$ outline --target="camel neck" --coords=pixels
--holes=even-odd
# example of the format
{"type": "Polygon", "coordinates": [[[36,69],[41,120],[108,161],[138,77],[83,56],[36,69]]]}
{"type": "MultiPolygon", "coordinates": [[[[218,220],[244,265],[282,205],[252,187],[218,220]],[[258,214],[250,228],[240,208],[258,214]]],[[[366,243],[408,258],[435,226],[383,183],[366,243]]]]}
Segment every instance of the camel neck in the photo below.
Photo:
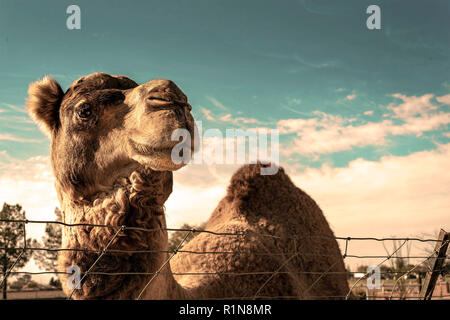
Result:
{"type": "MultiPolygon", "coordinates": [[[[79,250],[62,252],[59,259],[60,268],[65,270],[72,265],[77,265],[83,273],[91,269],[91,274],[87,275],[82,285],[82,289],[75,292],[73,297],[77,299],[136,299],[141,291],[148,285],[140,299],[190,299],[189,291],[180,286],[171,272],[168,249],[168,237],[165,218],[162,207],[156,204],[150,206],[148,201],[145,208],[130,204],[125,201],[130,195],[118,192],[113,198],[96,202],[91,206],[69,205],[65,206],[63,215],[65,223],[74,224],[87,224],[75,227],[63,227],[63,247],[79,250]],[[136,229],[126,229],[122,232],[118,232],[119,228],[97,227],[89,226],[94,225],[138,227],[153,231],[148,231],[136,229]],[[106,253],[97,261],[99,253],[107,247],[106,253]],[[108,273],[120,274],[124,275],[108,275],[108,273]]],[[[64,274],[62,281],[65,287],[66,278],[64,274]]],[[[64,288],[66,293],[72,292],[68,288],[64,288]]]]}
{"type": "Polygon", "coordinates": [[[191,293],[188,289],[184,288],[177,282],[172,273],[169,265],[167,265],[162,272],[153,278],[150,283],[147,287],[144,293],[142,294],[141,299],[147,299],[151,300],[160,299],[173,300],[186,299],[190,299],[194,298],[191,293]]]}

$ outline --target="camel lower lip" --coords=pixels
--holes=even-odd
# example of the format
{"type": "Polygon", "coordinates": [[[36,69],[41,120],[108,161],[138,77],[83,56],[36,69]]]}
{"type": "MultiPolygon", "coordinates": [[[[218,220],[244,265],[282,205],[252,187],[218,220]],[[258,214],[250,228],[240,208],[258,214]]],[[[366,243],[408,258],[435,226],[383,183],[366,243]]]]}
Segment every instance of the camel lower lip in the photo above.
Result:
{"type": "Polygon", "coordinates": [[[141,155],[146,155],[153,154],[159,152],[169,152],[172,150],[173,146],[162,147],[160,146],[151,146],[143,144],[138,143],[131,139],[129,139],[129,143],[134,152],[141,155]]]}

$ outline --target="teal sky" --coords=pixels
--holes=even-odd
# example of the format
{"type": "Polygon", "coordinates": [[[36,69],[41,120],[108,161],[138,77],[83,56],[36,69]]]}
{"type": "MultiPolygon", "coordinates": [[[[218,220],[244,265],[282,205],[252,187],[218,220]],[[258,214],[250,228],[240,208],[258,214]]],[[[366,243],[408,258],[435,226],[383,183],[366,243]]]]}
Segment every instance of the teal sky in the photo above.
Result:
{"type": "MultiPolygon", "coordinates": [[[[285,119],[314,119],[314,110],[352,120],[354,126],[383,121],[386,106],[402,102],[391,95],[398,93],[409,97],[430,94],[440,98],[450,92],[450,2],[446,0],[415,1],[336,0],[260,1],[79,1],[46,1],[0,0],[0,150],[6,150],[10,156],[21,159],[48,154],[48,141],[23,112],[28,84],[47,74],[53,75],[65,89],[78,77],[97,71],[126,75],[141,83],[157,78],[167,78],[176,82],[188,96],[193,107],[196,120],[203,120],[204,126],[222,129],[230,126],[229,122],[207,120],[201,109],[210,110],[216,119],[229,114],[236,118],[256,119],[259,126],[276,127],[278,121],[285,119]],[[66,25],[66,7],[75,3],[81,7],[81,30],[67,30],[66,25]],[[367,30],[366,25],[366,7],[374,3],[381,7],[381,30],[367,30]],[[368,110],[374,111],[369,118],[362,114],[368,110]]],[[[388,142],[382,145],[355,146],[348,150],[324,153],[314,159],[297,153],[284,158],[293,163],[299,161],[317,167],[326,161],[340,167],[359,157],[374,161],[385,155],[406,155],[415,151],[435,149],[437,144],[450,142],[450,138],[442,133],[448,132],[448,123],[416,134],[388,136],[388,142]]],[[[280,138],[287,146],[296,134],[291,132],[280,138]]],[[[433,100],[440,111],[449,112],[449,106],[433,100]]]]}

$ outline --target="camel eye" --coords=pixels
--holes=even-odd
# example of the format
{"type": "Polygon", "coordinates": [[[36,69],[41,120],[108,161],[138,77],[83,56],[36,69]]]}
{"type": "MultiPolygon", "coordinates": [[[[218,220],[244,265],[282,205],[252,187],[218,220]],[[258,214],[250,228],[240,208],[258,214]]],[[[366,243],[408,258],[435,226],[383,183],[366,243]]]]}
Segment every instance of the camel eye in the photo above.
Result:
{"type": "Polygon", "coordinates": [[[93,113],[91,105],[87,104],[82,104],[78,110],[77,113],[77,115],[80,119],[85,120],[89,119],[92,115],[93,113]]]}

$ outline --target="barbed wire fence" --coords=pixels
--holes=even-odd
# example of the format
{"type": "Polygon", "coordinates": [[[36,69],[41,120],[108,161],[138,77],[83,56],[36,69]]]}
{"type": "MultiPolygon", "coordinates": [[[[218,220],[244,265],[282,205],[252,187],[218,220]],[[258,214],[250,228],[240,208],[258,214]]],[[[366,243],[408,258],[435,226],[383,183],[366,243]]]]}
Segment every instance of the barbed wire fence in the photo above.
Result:
{"type": "MultiPolygon", "coordinates": [[[[373,271],[364,273],[352,271],[332,271],[336,263],[332,264],[327,270],[316,271],[312,270],[283,271],[284,267],[296,256],[308,256],[335,257],[335,255],[303,252],[296,252],[287,259],[275,270],[271,270],[255,272],[170,272],[174,275],[185,276],[207,276],[212,275],[247,276],[269,276],[254,295],[248,296],[214,298],[227,300],[244,299],[303,299],[303,296],[265,296],[260,294],[264,286],[277,274],[307,274],[319,276],[307,289],[304,294],[310,291],[325,275],[342,274],[349,276],[360,275],[349,287],[347,294],[342,296],[307,296],[311,299],[355,299],[354,291],[362,288],[366,289],[365,299],[382,299],[391,300],[395,298],[408,299],[450,299],[450,283],[446,282],[446,293],[433,296],[433,292],[439,275],[446,276],[449,272],[448,268],[443,268],[443,264],[447,256],[447,252],[450,241],[450,234],[442,230],[437,239],[429,238],[425,239],[414,237],[385,237],[381,238],[373,237],[334,237],[319,235],[299,235],[287,237],[296,240],[311,238],[325,238],[345,241],[345,248],[342,257],[344,261],[349,258],[360,259],[382,259],[375,267],[380,267],[390,259],[421,259],[407,270],[378,272],[380,276],[394,276],[394,282],[387,291],[391,295],[381,294],[375,294],[364,286],[364,280],[373,275],[373,271]],[[384,255],[362,255],[350,254],[348,250],[350,241],[372,241],[376,242],[395,241],[402,241],[401,245],[390,254],[384,255]],[[411,294],[417,286],[408,285],[410,291],[406,290],[406,294],[395,296],[396,290],[400,282],[420,267],[426,268],[426,277],[423,283],[419,285],[418,294],[411,294]],[[397,255],[401,248],[410,242],[435,243],[435,248],[430,255],[402,256],[397,255]]],[[[57,221],[0,219],[0,223],[12,223],[21,224],[25,230],[25,224],[56,224],[67,227],[88,227],[118,229],[104,248],[100,250],[63,248],[46,248],[27,246],[26,232],[24,232],[24,247],[0,247],[0,255],[3,250],[21,250],[20,254],[5,273],[0,283],[1,290],[9,275],[39,275],[50,274],[54,275],[63,274],[70,275],[74,274],[66,271],[14,271],[14,267],[26,251],[49,251],[53,252],[68,251],[90,252],[99,254],[97,258],[87,270],[81,273],[81,277],[75,288],[89,275],[119,276],[130,275],[150,276],[149,281],[144,285],[137,298],[141,299],[146,289],[157,276],[164,273],[163,269],[177,253],[202,254],[248,254],[248,252],[236,250],[230,251],[199,251],[183,250],[182,248],[189,236],[200,233],[206,233],[217,236],[243,237],[245,233],[230,233],[184,228],[165,228],[151,229],[139,227],[106,225],[82,223],[72,224],[57,221]],[[184,237],[173,250],[135,250],[113,249],[109,248],[119,234],[119,233],[128,230],[137,230],[145,232],[152,232],[164,230],[170,232],[185,232],[184,237]],[[166,253],[170,255],[156,272],[104,272],[92,271],[106,253],[125,253],[129,254],[148,253],[166,253]]],[[[286,253],[251,252],[253,255],[280,256],[286,256],[286,253]]],[[[259,236],[282,239],[279,236],[251,231],[259,236]]],[[[76,289],[73,289],[67,299],[71,298],[76,289]]]]}

